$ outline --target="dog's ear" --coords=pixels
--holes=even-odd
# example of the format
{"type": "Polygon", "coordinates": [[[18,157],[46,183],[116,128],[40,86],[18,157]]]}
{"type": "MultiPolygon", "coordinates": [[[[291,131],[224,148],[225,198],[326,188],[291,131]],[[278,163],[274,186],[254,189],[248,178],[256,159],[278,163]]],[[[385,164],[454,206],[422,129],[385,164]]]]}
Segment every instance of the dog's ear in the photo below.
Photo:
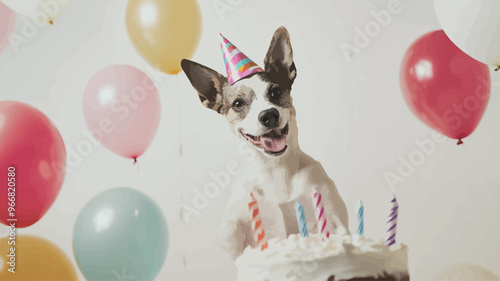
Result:
{"type": "Polygon", "coordinates": [[[295,65],[293,59],[293,54],[291,46],[290,38],[288,32],[285,27],[282,26],[276,30],[274,34],[268,51],[264,61],[265,70],[270,73],[276,75],[281,78],[288,80],[291,86],[296,76],[296,70],[295,65]]]}
{"type": "Polygon", "coordinates": [[[192,85],[197,91],[200,99],[203,105],[220,113],[220,109],[222,108],[222,99],[223,87],[227,85],[227,79],[223,75],[212,69],[192,61],[185,59],[181,60],[181,66],[192,85]]]}

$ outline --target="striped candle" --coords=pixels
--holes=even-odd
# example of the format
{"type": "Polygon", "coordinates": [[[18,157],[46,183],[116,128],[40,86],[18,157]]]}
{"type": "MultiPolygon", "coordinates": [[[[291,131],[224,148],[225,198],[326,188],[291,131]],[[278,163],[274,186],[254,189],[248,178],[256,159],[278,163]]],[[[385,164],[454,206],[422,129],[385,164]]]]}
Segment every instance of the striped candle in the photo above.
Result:
{"type": "Polygon", "coordinates": [[[385,244],[388,247],[395,244],[396,242],[396,229],[397,225],[398,209],[398,205],[395,195],[394,197],[391,201],[392,204],[391,213],[389,217],[387,235],[388,237],[385,244]]]}
{"type": "Polygon", "coordinates": [[[303,237],[307,237],[308,233],[305,216],[304,209],[301,203],[297,201],[295,205],[296,214],[299,231],[301,236],[303,237]]]}
{"type": "Polygon", "coordinates": [[[316,188],[312,188],[311,194],[313,205],[315,209],[315,216],[318,228],[318,233],[324,234],[328,239],[330,235],[332,233],[333,233],[331,224],[328,222],[327,217],[325,213],[324,206],[322,199],[321,193],[317,192],[316,188]]]}
{"type": "Polygon", "coordinates": [[[254,193],[250,193],[251,197],[251,201],[248,205],[251,217],[251,222],[252,230],[254,235],[254,239],[256,247],[260,247],[261,251],[267,248],[268,247],[268,243],[265,234],[265,232],[258,206],[258,203],[253,194],[254,193]]]}
{"type": "Polygon", "coordinates": [[[359,200],[356,205],[357,213],[358,227],[356,233],[356,234],[361,235],[365,234],[364,233],[364,205],[362,200],[359,200]]]}

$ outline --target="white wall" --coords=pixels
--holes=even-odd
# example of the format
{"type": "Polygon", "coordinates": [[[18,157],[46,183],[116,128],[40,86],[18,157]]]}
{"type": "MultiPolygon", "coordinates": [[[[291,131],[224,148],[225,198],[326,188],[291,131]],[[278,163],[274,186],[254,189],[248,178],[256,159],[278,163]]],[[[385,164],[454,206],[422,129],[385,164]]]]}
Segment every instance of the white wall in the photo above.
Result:
{"type": "MultiPolygon", "coordinates": [[[[350,210],[351,226],[355,228],[354,203],[359,199],[365,200],[366,234],[377,239],[384,234],[391,192],[384,178],[386,171],[397,172],[400,155],[405,159],[418,148],[414,141],[432,138],[432,131],[415,118],[404,103],[399,87],[399,65],[406,48],[421,34],[439,28],[430,0],[422,1],[400,0],[402,9],[359,54],[354,54],[349,63],[339,47],[342,42],[352,44],[356,26],[362,28],[373,19],[370,12],[387,8],[388,0],[371,1],[225,0],[200,0],[203,16],[203,35],[194,59],[223,73],[218,37],[220,31],[257,63],[262,61],[274,30],[281,25],[286,26],[290,32],[298,74],[292,93],[298,114],[299,138],[303,150],[322,162],[329,175],[334,179],[350,210]],[[237,4],[220,18],[213,5],[217,2],[237,4]]],[[[68,173],[59,197],[44,218],[31,227],[19,230],[19,234],[33,233],[55,242],[74,260],[71,248],[73,224],[79,211],[92,197],[109,188],[120,186],[134,187],[153,197],[161,207],[168,221],[171,233],[169,255],[157,280],[235,280],[235,270],[230,260],[216,244],[215,233],[224,205],[228,188],[202,211],[198,223],[187,224],[180,220],[180,199],[192,206],[193,188],[202,188],[210,179],[209,173],[223,170],[228,161],[234,160],[241,164],[247,160],[237,152],[238,141],[231,135],[223,117],[203,108],[184,74],[177,77],[162,76],[157,82],[162,104],[162,117],[158,133],[149,150],[140,158],[140,171],[128,160],[120,157],[101,147],[96,147],[73,172],[68,173]],[[182,141],[184,154],[181,169],[178,148],[182,141]]],[[[485,116],[476,131],[458,147],[453,140],[436,144],[436,148],[414,172],[396,187],[400,208],[398,240],[410,245],[410,270],[413,280],[429,280],[446,267],[455,263],[470,262],[485,266],[500,276],[500,247],[498,217],[500,206],[497,202],[500,195],[498,165],[500,129],[498,125],[500,100],[494,91],[485,116]]],[[[0,100],[20,100],[34,105],[50,117],[58,127],[68,147],[73,148],[85,138],[81,132],[86,129],[82,111],[83,90],[91,76],[101,68],[114,63],[127,63],[145,70],[150,69],[134,50],[127,37],[124,21],[126,1],[74,1],[69,10],[54,26],[41,28],[17,53],[10,47],[0,55],[0,100]]],[[[16,32],[21,35],[24,22],[18,18],[16,32]]],[[[500,81],[499,74],[492,72],[492,81],[500,81]]]]}

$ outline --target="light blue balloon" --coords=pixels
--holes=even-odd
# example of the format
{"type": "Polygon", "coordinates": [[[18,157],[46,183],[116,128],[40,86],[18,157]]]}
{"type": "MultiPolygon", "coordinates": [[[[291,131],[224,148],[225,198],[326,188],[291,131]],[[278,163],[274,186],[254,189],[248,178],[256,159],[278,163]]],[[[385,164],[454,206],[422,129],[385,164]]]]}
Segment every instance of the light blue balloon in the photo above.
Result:
{"type": "Polygon", "coordinates": [[[151,198],[136,190],[129,188],[114,188],[98,195],[89,201],[81,211],[76,221],[73,236],[73,251],[80,269],[87,280],[113,280],[120,281],[125,280],[129,281],[136,280],[154,280],[162,267],[167,253],[169,236],[166,221],[159,207],[151,198]]]}

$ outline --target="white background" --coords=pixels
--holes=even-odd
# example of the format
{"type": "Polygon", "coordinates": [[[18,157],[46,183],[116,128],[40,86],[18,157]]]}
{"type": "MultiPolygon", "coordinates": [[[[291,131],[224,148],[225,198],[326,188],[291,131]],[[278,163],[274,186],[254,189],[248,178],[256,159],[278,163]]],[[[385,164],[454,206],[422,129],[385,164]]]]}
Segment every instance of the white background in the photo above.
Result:
{"type": "MultiPolygon", "coordinates": [[[[384,173],[397,171],[401,156],[405,159],[418,148],[414,141],[432,139],[432,131],[413,116],[404,102],[399,87],[399,65],[405,50],[420,35],[439,28],[431,1],[401,0],[402,10],[348,63],[339,46],[343,41],[352,45],[356,27],[364,28],[373,18],[370,12],[386,9],[389,0],[371,1],[308,1],[220,0],[235,6],[220,18],[211,0],[202,0],[203,32],[194,60],[220,71],[224,71],[219,45],[218,32],[222,33],[251,58],[261,65],[273,32],[283,24],[290,32],[298,74],[292,93],[296,109],[302,149],[320,161],[334,180],[350,211],[351,231],[355,230],[355,203],[359,198],[365,201],[365,227],[367,235],[377,239],[384,234],[391,195],[384,173]]],[[[157,135],[147,152],[139,158],[140,170],[129,160],[116,155],[102,147],[96,147],[67,175],[62,189],[55,203],[41,220],[31,227],[19,230],[18,234],[35,234],[46,238],[60,246],[77,266],[72,251],[72,230],[79,211],[91,198],[107,189],[122,186],[133,187],[151,196],[162,208],[170,228],[169,254],[157,280],[235,280],[235,269],[232,262],[218,246],[215,235],[228,192],[228,187],[202,211],[197,222],[189,224],[180,219],[180,200],[192,206],[193,188],[200,189],[212,180],[208,173],[222,171],[231,159],[243,164],[246,160],[237,151],[238,140],[232,136],[224,118],[202,106],[184,74],[156,78],[162,105],[162,117],[157,135]],[[182,169],[178,150],[183,143],[182,169]]],[[[494,84],[489,106],[477,130],[458,147],[453,140],[435,144],[436,148],[404,182],[395,185],[400,207],[398,240],[410,245],[409,264],[412,280],[430,280],[445,268],[454,264],[468,262],[482,265],[500,276],[500,248],[498,216],[500,209],[499,169],[500,103],[494,84]]],[[[82,108],[82,95],[87,82],[100,69],[111,64],[131,64],[145,71],[151,70],[133,48],[127,36],[124,17],[127,1],[75,1],[54,26],[41,27],[16,53],[10,46],[0,55],[0,100],[20,100],[37,107],[52,119],[59,129],[69,152],[86,139],[82,133],[86,128],[82,108]]],[[[19,16],[15,32],[22,36],[24,23],[19,16]]],[[[492,81],[500,81],[499,74],[492,72],[492,81]]]]}

